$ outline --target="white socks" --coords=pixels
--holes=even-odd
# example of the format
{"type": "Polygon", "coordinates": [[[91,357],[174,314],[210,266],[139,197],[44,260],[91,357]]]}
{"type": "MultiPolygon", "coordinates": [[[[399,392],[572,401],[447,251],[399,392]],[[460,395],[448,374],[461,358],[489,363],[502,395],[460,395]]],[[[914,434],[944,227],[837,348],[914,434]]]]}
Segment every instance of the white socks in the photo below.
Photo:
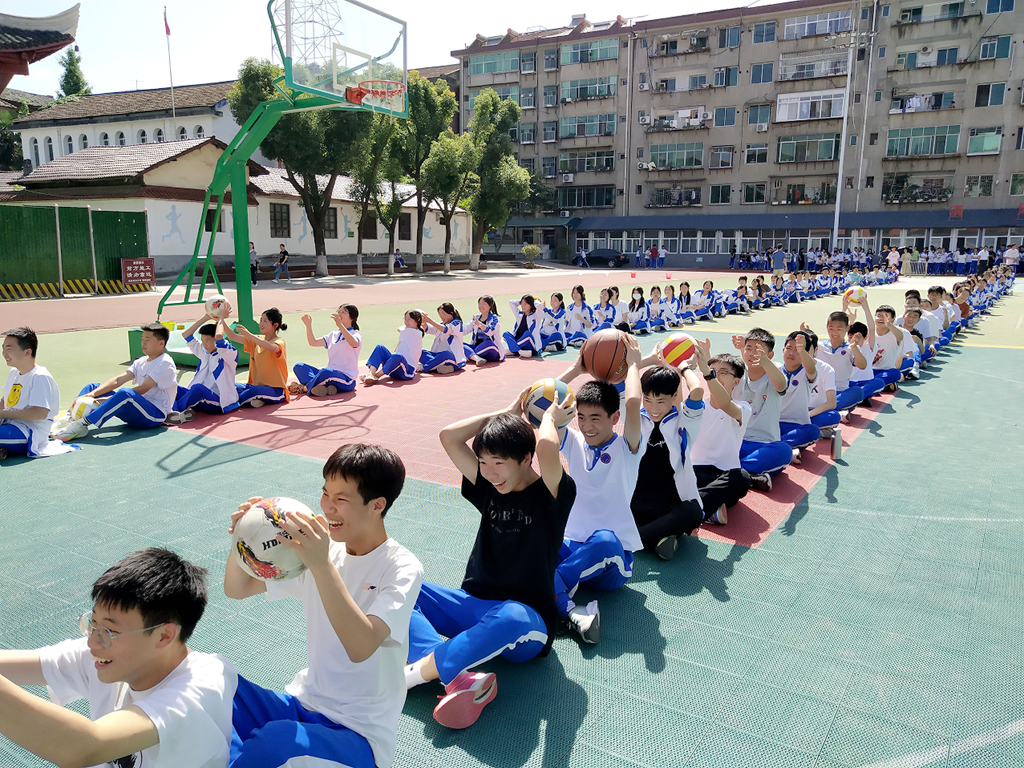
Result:
{"type": "Polygon", "coordinates": [[[427,682],[421,674],[422,659],[404,667],[407,690],[411,689],[419,685],[425,684],[427,682]]]}

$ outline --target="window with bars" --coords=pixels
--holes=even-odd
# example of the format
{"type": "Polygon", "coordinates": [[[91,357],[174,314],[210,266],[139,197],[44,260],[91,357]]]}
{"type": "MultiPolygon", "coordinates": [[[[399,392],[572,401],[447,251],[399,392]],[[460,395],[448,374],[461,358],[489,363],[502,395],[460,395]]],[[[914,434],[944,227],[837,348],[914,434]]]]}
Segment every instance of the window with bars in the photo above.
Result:
{"type": "Polygon", "coordinates": [[[989,174],[987,175],[970,175],[966,176],[964,193],[966,197],[990,197],[993,193],[993,189],[994,175],[989,174]]]}
{"type": "Polygon", "coordinates": [[[832,34],[849,31],[851,27],[851,10],[842,11],[787,18],[785,22],[785,30],[784,35],[785,39],[798,39],[804,37],[817,35],[832,34]]]}
{"type": "Polygon", "coordinates": [[[332,207],[327,210],[324,222],[324,235],[325,239],[338,239],[338,209],[332,207]]]}

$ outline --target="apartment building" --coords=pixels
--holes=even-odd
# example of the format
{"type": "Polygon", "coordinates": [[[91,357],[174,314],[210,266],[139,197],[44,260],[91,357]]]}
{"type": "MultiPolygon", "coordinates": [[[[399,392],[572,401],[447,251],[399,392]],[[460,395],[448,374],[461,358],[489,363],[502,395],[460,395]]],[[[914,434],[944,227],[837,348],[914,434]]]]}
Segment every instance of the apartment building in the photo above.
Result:
{"type": "Polygon", "coordinates": [[[453,55],[462,62],[462,125],[471,118],[473,97],[485,86],[519,102],[524,114],[515,136],[520,164],[548,178],[556,192],[556,210],[512,222],[521,241],[548,241],[559,219],[569,219],[575,244],[631,250],[658,242],[671,253],[714,256],[778,244],[797,249],[831,245],[839,199],[838,244],[877,249],[892,244],[997,245],[1024,240],[1024,116],[1021,69],[1013,70],[1024,0],[979,0],[949,3],[796,1],[767,6],[729,9],[662,19],[592,23],[579,15],[568,27],[478,39],[453,55]]]}

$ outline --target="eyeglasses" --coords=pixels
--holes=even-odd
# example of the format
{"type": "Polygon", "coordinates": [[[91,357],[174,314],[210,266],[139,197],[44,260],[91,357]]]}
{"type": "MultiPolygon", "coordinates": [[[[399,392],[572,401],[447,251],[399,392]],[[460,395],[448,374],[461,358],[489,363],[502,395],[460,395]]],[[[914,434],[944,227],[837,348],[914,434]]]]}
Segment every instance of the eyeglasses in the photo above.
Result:
{"type": "Polygon", "coordinates": [[[81,615],[78,619],[78,625],[82,636],[87,638],[96,633],[100,643],[105,648],[110,648],[113,640],[119,637],[149,631],[161,627],[164,623],[129,632],[121,633],[115,633],[107,628],[96,625],[93,621],[93,614],[90,612],[81,615]]]}

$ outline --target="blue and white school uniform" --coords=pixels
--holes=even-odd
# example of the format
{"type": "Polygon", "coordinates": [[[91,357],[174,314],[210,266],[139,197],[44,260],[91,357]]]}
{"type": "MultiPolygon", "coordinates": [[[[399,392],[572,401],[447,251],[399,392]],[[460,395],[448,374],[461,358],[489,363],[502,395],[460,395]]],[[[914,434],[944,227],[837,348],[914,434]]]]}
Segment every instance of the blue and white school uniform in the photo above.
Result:
{"type": "Polygon", "coordinates": [[[642,302],[634,309],[629,309],[626,315],[629,324],[634,333],[639,334],[645,334],[650,332],[649,317],[649,310],[646,302],[642,302]]]}
{"type": "Polygon", "coordinates": [[[685,298],[685,303],[682,297],[675,299],[678,305],[678,309],[676,310],[680,325],[685,322],[694,323],[700,317],[707,317],[709,313],[707,306],[699,306],[694,303],[694,298],[692,293],[688,293],[685,298]]]}
{"type": "MultiPolygon", "coordinates": [[[[152,361],[145,356],[136,359],[127,370],[134,376],[133,386],[140,386],[150,377],[156,384],[144,394],[140,394],[130,387],[119,389],[113,393],[84,419],[88,423],[99,427],[115,416],[130,427],[141,429],[161,426],[173,407],[177,393],[176,366],[168,354],[164,353],[152,361]]],[[[88,395],[99,387],[100,383],[89,383],[80,391],[79,396],[88,395]]]]}
{"type": "Polygon", "coordinates": [[[725,314],[727,314],[739,311],[739,304],[736,290],[728,289],[720,294],[722,299],[725,314]]]}
{"type": "Polygon", "coordinates": [[[820,430],[809,422],[810,399],[813,383],[809,381],[806,370],[802,365],[795,371],[788,371],[781,362],[777,366],[787,380],[787,389],[781,400],[779,420],[781,440],[794,448],[803,448],[809,446],[820,438],[820,430]]]}
{"type": "Polygon", "coordinates": [[[582,582],[590,589],[608,591],[622,586],[632,575],[634,552],[644,547],[631,510],[631,500],[636,486],[640,464],[647,444],[642,440],[635,454],[621,435],[616,434],[604,445],[591,447],[579,431],[569,428],[562,437],[561,451],[566,460],[569,474],[576,482],[577,492],[565,529],[563,545],[559,554],[560,564],[555,573],[555,591],[560,612],[566,616],[575,605],[572,599],[582,582]]]}
{"type": "Polygon", "coordinates": [[[665,330],[667,324],[666,313],[667,303],[664,298],[660,298],[656,303],[651,298],[646,303],[648,315],[648,323],[651,330],[665,330]]]}
{"type": "MultiPolygon", "coordinates": [[[[695,444],[699,435],[705,411],[705,404],[703,400],[695,402],[687,398],[683,402],[682,411],[675,404],[670,411],[660,422],[660,430],[668,451],[670,464],[672,468],[674,484],[680,500],[686,501],[693,500],[703,508],[695,475],[690,450],[695,444]]],[[[642,446],[646,446],[654,428],[654,422],[643,408],[641,414],[642,446]]]]}
{"type": "Polygon", "coordinates": [[[705,295],[704,290],[700,289],[693,294],[695,300],[694,311],[696,316],[709,319],[713,316],[720,316],[724,315],[724,304],[718,292],[712,289],[705,295]]]}
{"type": "Polygon", "coordinates": [[[440,330],[430,325],[427,332],[434,337],[430,352],[425,350],[421,353],[420,360],[423,372],[433,372],[441,365],[448,364],[460,369],[466,365],[466,356],[463,339],[464,333],[464,328],[461,320],[456,318],[449,323],[444,324],[440,330]]]}
{"type": "Polygon", "coordinates": [[[237,349],[228,341],[222,338],[217,340],[214,352],[208,352],[201,342],[194,335],[184,338],[190,350],[200,361],[194,376],[188,387],[177,386],[174,410],[180,412],[190,408],[209,413],[221,414],[231,412],[239,407],[238,394],[235,383],[238,355],[237,349]]]}
{"type": "Polygon", "coordinates": [[[618,316],[618,312],[614,304],[609,303],[603,306],[597,305],[593,308],[593,312],[595,319],[595,331],[605,330],[614,327],[617,321],[618,316]]]}
{"type": "Polygon", "coordinates": [[[556,312],[549,307],[544,307],[542,314],[542,319],[540,331],[542,345],[545,349],[550,345],[554,344],[557,351],[564,350],[568,343],[566,332],[567,322],[567,314],[564,307],[560,307],[556,312]]]}
{"type": "Polygon", "coordinates": [[[596,323],[592,308],[585,302],[578,303],[574,302],[566,307],[566,320],[565,331],[568,343],[572,343],[586,341],[592,334],[596,323]],[[589,329],[584,321],[590,324],[589,329]]]}
{"type": "Polygon", "coordinates": [[[362,343],[361,333],[350,327],[348,331],[357,341],[357,345],[353,347],[339,329],[324,336],[321,340],[327,350],[328,358],[327,368],[319,369],[305,363],[299,363],[292,367],[299,382],[311,393],[312,389],[317,386],[334,386],[339,391],[352,391],[355,387],[358,375],[358,361],[362,343]]]}
{"type": "Polygon", "coordinates": [[[377,345],[367,360],[367,365],[378,370],[378,375],[385,375],[397,380],[409,380],[414,377],[423,349],[423,334],[419,329],[404,327],[399,332],[399,342],[393,354],[385,345],[377,345]]]}
{"type": "Polygon", "coordinates": [[[505,345],[510,353],[517,353],[521,351],[528,351],[539,355],[543,347],[540,334],[541,314],[536,310],[528,315],[524,315],[519,302],[513,299],[509,303],[513,314],[515,331],[508,331],[503,334],[505,345]]]}
{"type": "MultiPolygon", "coordinates": [[[[470,344],[465,344],[464,350],[467,357],[477,356],[489,362],[498,362],[505,359],[506,353],[503,342],[499,317],[494,313],[489,313],[486,322],[484,322],[485,328],[481,329],[473,322],[473,335],[470,344]]],[[[473,320],[480,321],[480,315],[476,315],[473,320]]]]}
{"type": "Polygon", "coordinates": [[[12,455],[27,455],[31,457],[50,456],[71,451],[75,448],[57,440],[50,441],[49,437],[53,422],[59,411],[60,394],[57,384],[46,368],[37,365],[23,375],[15,368],[11,369],[5,384],[0,393],[0,408],[16,412],[27,408],[38,407],[45,408],[47,412],[45,420],[25,421],[14,418],[0,419],[0,448],[4,448],[12,455]]]}
{"type": "Polygon", "coordinates": [[[673,295],[671,299],[666,297],[661,299],[660,308],[661,306],[661,315],[667,328],[681,325],[682,321],[680,315],[681,305],[678,298],[673,295]]]}

